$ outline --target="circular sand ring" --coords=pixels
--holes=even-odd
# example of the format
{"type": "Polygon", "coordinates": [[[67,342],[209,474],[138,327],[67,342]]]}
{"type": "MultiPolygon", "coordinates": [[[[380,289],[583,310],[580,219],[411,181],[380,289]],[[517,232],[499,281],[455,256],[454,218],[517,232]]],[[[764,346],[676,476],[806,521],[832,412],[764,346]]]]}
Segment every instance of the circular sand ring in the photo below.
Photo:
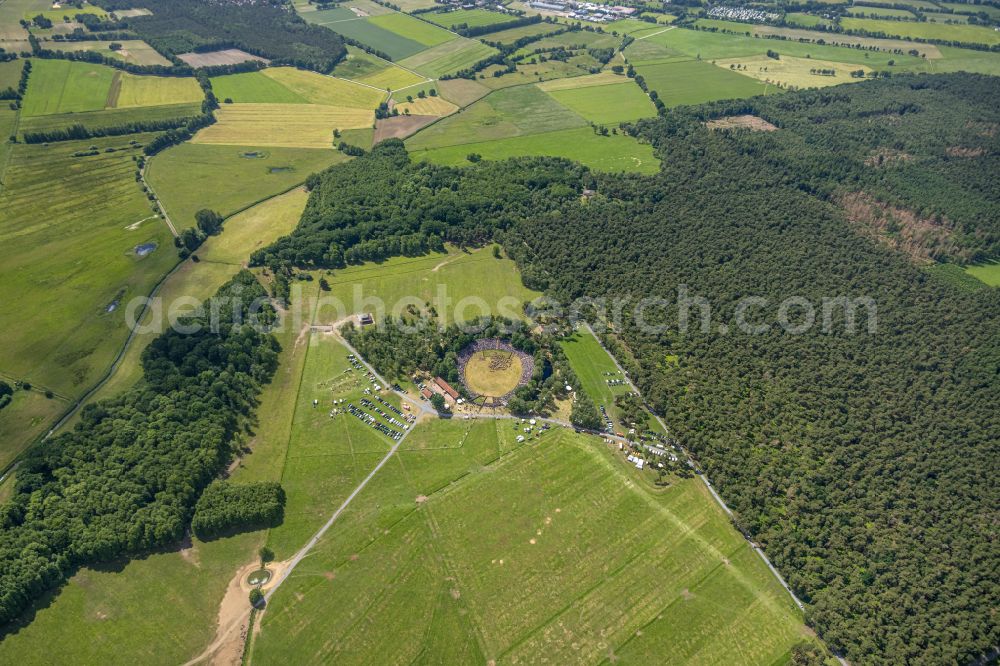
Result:
{"type": "Polygon", "coordinates": [[[459,369],[461,380],[466,389],[474,399],[483,398],[489,399],[495,405],[504,405],[516,389],[530,380],[534,367],[534,358],[502,340],[493,338],[478,340],[463,349],[458,358],[459,369]]]}

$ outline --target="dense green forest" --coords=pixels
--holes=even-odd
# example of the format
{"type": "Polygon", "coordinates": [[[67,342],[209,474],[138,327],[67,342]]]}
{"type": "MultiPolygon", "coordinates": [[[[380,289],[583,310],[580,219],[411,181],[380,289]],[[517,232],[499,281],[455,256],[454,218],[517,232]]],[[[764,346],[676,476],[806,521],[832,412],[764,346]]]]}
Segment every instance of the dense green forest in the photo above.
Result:
{"type": "Polygon", "coordinates": [[[191,524],[192,530],[201,540],[207,540],[241,531],[268,528],[281,524],[284,516],[285,494],[281,485],[275,482],[262,482],[242,484],[231,483],[227,480],[216,480],[207,487],[197,501],[191,524]]]}
{"type": "MultiPolygon", "coordinates": [[[[267,295],[252,273],[243,271],[219,290],[219,330],[212,332],[207,311],[180,322],[201,327],[197,332],[182,333],[172,329],[157,337],[143,353],[144,382],[120,397],[86,406],[75,429],[31,450],[18,468],[13,496],[0,508],[0,624],[13,620],[44,592],[62,583],[79,565],[99,563],[176,543],[184,536],[200,493],[227,465],[239,432],[254,408],[262,384],[268,382],[277,366],[277,340],[247,324],[233,324],[232,310],[238,306],[245,313],[254,301],[267,295]]],[[[261,309],[260,323],[267,324],[276,314],[268,304],[261,309]]]]}
{"type": "MultiPolygon", "coordinates": [[[[1000,643],[1000,630],[991,613],[997,604],[998,443],[1000,439],[1000,291],[962,292],[922,269],[927,258],[972,258],[997,255],[997,130],[1000,126],[1000,89],[995,78],[959,74],[903,77],[751,100],[675,110],[627,130],[654,144],[664,167],[658,176],[596,175],[556,160],[520,160],[455,169],[409,164],[395,142],[313,179],[310,203],[297,231],[254,257],[270,266],[342,266],[355,248],[382,238],[414,237],[429,246],[446,239],[470,242],[497,237],[518,262],[527,283],[562,301],[580,297],[663,298],[667,307],[644,313],[649,323],[676,322],[678,287],[710,302],[715,323],[733,321],[741,296],[764,297],[775,308],[782,299],[798,295],[818,305],[824,297],[871,297],[877,305],[877,328],[846,332],[844,314],[796,335],[781,331],[763,307],[752,310],[750,324],[769,324],[753,335],[713,327],[649,332],[637,326],[630,308],[607,339],[682,444],[691,450],[736,513],[736,526],[763,545],[807,607],[807,620],[831,646],[858,664],[971,662],[1000,643]],[[740,114],[754,114],[777,126],[777,131],[709,130],[703,121],[740,114]],[[577,196],[584,186],[598,191],[586,201],[577,196]]],[[[398,250],[420,252],[419,243],[398,250]]]]}
{"type": "Polygon", "coordinates": [[[342,39],[335,33],[323,27],[307,24],[282,0],[94,0],[96,4],[107,10],[135,8],[146,8],[154,12],[150,15],[128,18],[127,25],[158,51],[168,56],[194,51],[199,52],[229,48],[237,48],[271,60],[276,64],[289,65],[328,72],[347,54],[342,39]]]}
{"type": "Polygon", "coordinates": [[[367,157],[310,177],[306,183],[312,192],[298,228],[290,235],[250,256],[252,265],[280,266],[286,264],[334,268],[399,255],[411,256],[442,249],[444,240],[462,245],[484,243],[497,229],[504,229],[540,211],[554,209],[577,198],[585,169],[561,159],[522,158],[512,162],[516,168],[494,163],[467,170],[411,163],[401,140],[391,139],[377,145],[367,157]]]}
{"type": "MultiPolygon", "coordinates": [[[[689,131],[691,120],[752,113],[778,126],[779,132],[730,132],[727,147],[768,165],[796,187],[830,201],[847,193],[862,192],[886,204],[907,208],[915,214],[913,248],[921,256],[942,260],[975,261],[1000,256],[1000,143],[1000,115],[995,105],[1000,98],[996,78],[971,75],[957,75],[949,77],[906,77],[879,85],[847,86],[810,91],[791,96],[763,97],[691,108],[685,114],[671,114],[671,118],[643,123],[635,130],[651,140],[689,131]]],[[[886,236],[908,237],[908,229],[887,230],[886,236]]]]}

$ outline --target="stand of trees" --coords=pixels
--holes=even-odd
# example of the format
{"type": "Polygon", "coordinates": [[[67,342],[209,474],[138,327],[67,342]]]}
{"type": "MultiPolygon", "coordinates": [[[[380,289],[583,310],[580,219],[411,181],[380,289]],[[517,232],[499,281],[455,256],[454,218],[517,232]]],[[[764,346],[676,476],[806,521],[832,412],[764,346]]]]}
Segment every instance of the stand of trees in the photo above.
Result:
{"type": "Polygon", "coordinates": [[[7,406],[12,400],[14,389],[6,382],[0,379],[0,409],[7,406]]]}
{"type": "Polygon", "coordinates": [[[277,482],[261,482],[246,484],[233,484],[226,480],[216,480],[206,488],[196,504],[191,526],[194,533],[202,540],[208,540],[242,531],[262,529],[279,526],[284,518],[285,492],[277,482]]]}
{"type": "Polygon", "coordinates": [[[118,125],[113,125],[94,128],[88,128],[81,124],[77,123],[65,128],[40,131],[26,131],[23,135],[24,143],[44,143],[85,139],[109,136],[117,136],[136,133],[176,130],[180,128],[188,128],[198,117],[181,117],[180,118],[140,121],[135,121],[118,125]]]}
{"type": "MultiPolygon", "coordinates": [[[[152,342],[142,355],[144,379],[135,389],[119,397],[85,407],[76,428],[29,451],[18,469],[13,496],[0,507],[0,624],[16,618],[40,595],[65,581],[77,566],[105,562],[174,544],[184,536],[200,493],[226,466],[235,451],[240,430],[253,411],[262,385],[270,380],[277,365],[278,343],[273,336],[245,323],[234,324],[233,310],[238,307],[245,313],[267,294],[251,273],[242,271],[215,294],[222,300],[215,331],[209,311],[185,319],[182,323],[200,325],[199,331],[185,334],[171,328],[152,342]]],[[[272,322],[276,312],[267,303],[259,311],[262,326],[272,322]]]]}
{"type": "Polygon", "coordinates": [[[211,113],[206,113],[202,115],[190,120],[181,128],[169,130],[163,134],[161,134],[144,146],[143,151],[146,156],[151,156],[171,146],[176,145],[191,138],[195,132],[216,122],[215,116],[211,113]]]}
{"type": "MultiPolygon", "coordinates": [[[[392,238],[380,251],[404,250],[399,240],[481,242],[496,238],[519,264],[525,283],[563,302],[579,297],[623,299],[623,317],[612,337],[633,378],[680,442],[692,451],[734,511],[736,526],[761,544],[807,607],[807,622],[854,664],[973,663],[1000,644],[1000,629],[990,610],[1000,605],[997,538],[1000,364],[1000,290],[964,291],[923,270],[923,262],[888,247],[911,221],[903,218],[877,243],[858,233],[844,205],[844,194],[862,192],[878,205],[903,208],[948,236],[913,236],[921,257],[970,260],[1000,255],[1000,137],[1000,88],[993,77],[953,74],[894,77],[827,89],[682,108],[626,129],[654,144],[663,163],[657,176],[595,174],[560,160],[479,161],[461,170],[410,164],[400,143],[385,142],[365,156],[310,179],[312,194],[298,230],[253,257],[260,264],[339,267],[348,249],[392,238]],[[762,307],[747,318],[756,335],[729,328],[743,295],[763,297],[775,311],[782,300],[797,295],[818,307],[824,297],[870,297],[877,305],[877,328],[848,333],[843,309],[799,334],[783,332],[762,307]],[[682,286],[711,304],[711,325],[702,331],[697,305],[686,332],[679,331],[678,291],[682,286]],[[708,130],[704,121],[748,113],[777,126],[778,131],[708,130]],[[658,329],[640,326],[630,305],[649,295],[663,300],[643,318],[658,329]],[[910,157],[875,166],[872,155],[890,148],[910,157]],[[584,203],[578,195],[582,186],[598,191],[584,203]]],[[[384,369],[400,362],[410,343],[378,344],[375,336],[363,352],[384,369]]],[[[426,367],[447,377],[447,357],[435,354],[426,367]]]]}
{"type": "Polygon", "coordinates": [[[469,399],[460,378],[458,356],[467,346],[480,339],[500,338],[509,341],[512,346],[534,357],[534,369],[529,381],[514,392],[507,406],[516,414],[545,414],[555,407],[555,400],[567,398],[566,385],[576,386],[578,382],[563,352],[552,336],[531,334],[523,322],[497,318],[483,318],[460,327],[454,324],[444,329],[428,313],[409,313],[399,321],[387,320],[367,329],[346,329],[346,337],[379,372],[391,379],[405,380],[419,370],[442,377],[469,399]]]}

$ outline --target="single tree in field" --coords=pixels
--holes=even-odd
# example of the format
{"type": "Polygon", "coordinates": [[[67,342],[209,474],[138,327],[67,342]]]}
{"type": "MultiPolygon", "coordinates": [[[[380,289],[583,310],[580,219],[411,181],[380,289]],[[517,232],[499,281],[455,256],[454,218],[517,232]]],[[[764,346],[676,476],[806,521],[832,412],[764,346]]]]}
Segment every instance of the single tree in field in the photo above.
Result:
{"type": "Polygon", "coordinates": [[[209,209],[200,209],[195,215],[198,228],[207,235],[214,235],[220,232],[223,220],[222,216],[218,213],[209,209]]]}

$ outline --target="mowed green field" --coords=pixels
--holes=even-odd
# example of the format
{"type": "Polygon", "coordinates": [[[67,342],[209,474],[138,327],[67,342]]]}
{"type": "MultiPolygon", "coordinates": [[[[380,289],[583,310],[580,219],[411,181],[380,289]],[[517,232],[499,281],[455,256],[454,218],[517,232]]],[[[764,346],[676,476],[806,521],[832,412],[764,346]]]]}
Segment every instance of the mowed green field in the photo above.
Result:
{"type": "Polygon", "coordinates": [[[395,60],[406,58],[427,48],[457,38],[453,33],[405,14],[395,12],[364,18],[359,18],[347,9],[336,9],[302,13],[302,17],[309,22],[322,25],[342,35],[356,40],[386,54],[395,60]]]}
{"type": "Polygon", "coordinates": [[[234,103],[273,104],[310,104],[363,109],[374,109],[386,97],[386,93],[366,86],[313,72],[286,67],[276,67],[253,72],[216,77],[212,79],[213,91],[220,100],[231,99],[234,103]]]}
{"type": "Polygon", "coordinates": [[[408,140],[408,146],[415,150],[480,142],[576,127],[584,127],[588,124],[585,119],[563,106],[536,86],[528,85],[496,91],[457,114],[433,125],[408,140]]]}
{"type": "Polygon", "coordinates": [[[107,106],[108,95],[115,72],[112,68],[94,64],[59,60],[35,59],[29,81],[29,85],[23,101],[22,114],[26,116],[102,110],[107,106]]]}
{"type": "Polygon", "coordinates": [[[18,87],[23,67],[24,60],[15,60],[11,61],[0,62],[0,91],[9,87],[15,89],[18,87]]]}
{"type": "Polygon", "coordinates": [[[841,21],[842,27],[847,30],[863,30],[873,33],[881,33],[892,36],[955,41],[967,43],[992,45],[1000,43],[1000,33],[989,26],[982,26],[921,22],[896,21],[873,19],[865,19],[845,17],[841,21]]]}
{"type": "Polygon", "coordinates": [[[656,116],[656,109],[649,97],[630,79],[621,83],[557,90],[548,93],[560,103],[588,120],[601,124],[612,124],[637,120],[643,118],[656,116]]]}
{"type": "MultiPolygon", "coordinates": [[[[544,38],[531,43],[515,52],[515,57],[533,57],[535,49],[553,49],[559,47],[569,49],[592,48],[613,48],[622,42],[620,37],[605,33],[599,33],[587,31],[571,31],[544,38]]],[[[545,32],[553,31],[554,27],[550,25],[545,32]]]]}
{"type": "Polygon", "coordinates": [[[436,303],[436,311],[449,322],[470,320],[485,314],[499,314],[511,318],[523,318],[523,304],[538,297],[540,293],[524,287],[514,262],[506,258],[497,259],[486,249],[464,252],[450,247],[447,254],[434,253],[416,258],[391,258],[382,263],[348,267],[324,278],[330,283],[329,302],[315,314],[315,323],[330,324],[349,314],[372,312],[378,319],[385,315],[402,314],[406,305],[415,299],[422,303],[436,303]]]}
{"type": "MultiPolygon", "coordinates": [[[[46,398],[39,389],[28,391],[19,390],[15,392],[10,403],[0,410],[0,466],[0,470],[4,469],[37,438],[44,434],[61,414],[69,408],[69,401],[61,397],[46,398]]],[[[13,377],[3,377],[9,383],[13,377]]]]}
{"type": "Polygon", "coordinates": [[[457,9],[459,10],[425,13],[421,14],[421,18],[448,29],[454,29],[454,27],[462,25],[472,28],[506,23],[518,19],[516,16],[480,9],[457,9]]]}
{"type": "Polygon", "coordinates": [[[433,78],[455,73],[476,63],[496,53],[496,49],[476,40],[459,38],[422,51],[401,61],[400,65],[419,72],[433,78]]]}
{"type": "Polygon", "coordinates": [[[412,159],[453,166],[468,165],[467,155],[478,154],[484,159],[499,160],[523,156],[538,156],[561,157],[579,162],[597,171],[651,174],[658,172],[660,163],[651,146],[621,134],[602,136],[595,133],[588,127],[583,127],[451,146],[422,149],[414,148],[410,149],[412,159]]]}
{"type": "Polygon", "coordinates": [[[503,44],[512,43],[524,37],[543,34],[555,31],[559,27],[542,22],[508,29],[501,31],[490,33],[489,38],[490,42],[495,42],[503,44]]]}
{"type": "Polygon", "coordinates": [[[94,112],[107,109],[149,107],[162,105],[199,104],[203,98],[203,93],[194,78],[141,76],[123,72],[101,65],[65,60],[35,59],[23,105],[23,115],[27,117],[61,114],[94,112]]]}
{"type": "Polygon", "coordinates": [[[145,107],[150,106],[200,103],[204,97],[204,93],[194,78],[139,76],[127,73],[115,72],[108,98],[108,106],[118,108],[145,107]]]}
{"type": "Polygon", "coordinates": [[[305,180],[308,175],[347,159],[342,153],[327,149],[313,149],[249,146],[233,146],[184,143],[165,150],[149,160],[146,177],[174,224],[180,228],[194,225],[194,213],[203,208],[210,208],[224,215],[229,215],[258,201],[284,191],[305,180]]]}
{"type": "MultiPolygon", "coordinates": [[[[303,188],[297,188],[269,199],[227,219],[221,234],[209,237],[198,250],[199,261],[185,260],[164,281],[156,295],[164,312],[176,299],[192,297],[200,301],[210,297],[244,266],[251,253],[293,230],[298,223],[308,195],[303,188]]],[[[143,327],[137,331],[116,372],[95,394],[88,399],[86,404],[113,397],[135,385],[142,377],[141,360],[142,352],[159,333],[155,326],[151,326],[154,314],[150,310],[141,321],[143,327]]],[[[64,429],[73,427],[75,418],[67,423],[64,429]]]]}
{"type": "Polygon", "coordinates": [[[150,140],[149,134],[42,145],[15,144],[5,176],[5,187],[0,197],[0,280],[0,319],[18,324],[4,327],[0,349],[0,372],[22,378],[66,396],[79,396],[103,374],[126,336],[125,311],[129,299],[147,294],[155,283],[177,260],[169,230],[152,212],[134,177],[136,148],[129,145],[129,139],[150,140]],[[158,248],[144,258],[135,254],[135,246],[155,242],[158,248]],[[101,151],[96,156],[72,157],[75,152],[88,150],[91,145],[101,151]]]}
{"type": "MultiPolygon", "coordinates": [[[[419,426],[271,600],[252,654],[255,663],[401,663],[421,659],[428,663],[530,662],[542,656],[557,663],[585,663],[620,657],[644,663],[730,663],[734,653],[747,663],[780,663],[787,660],[792,644],[806,637],[801,618],[788,597],[695,478],[655,493],[597,438],[560,429],[518,446],[518,425],[502,421],[435,421],[419,426]]],[[[348,477],[353,463],[313,459],[310,466],[348,477]]],[[[336,484],[331,494],[343,493],[349,482],[336,484]]]]}
{"type": "Polygon", "coordinates": [[[724,99],[749,97],[757,95],[780,92],[779,88],[704,61],[691,60],[679,62],[636,66],[636,72],[643,76],[649,88],[656,91],[667,107],[695,104],[724,99]]]}
{"type": "Polygon", "coordinates": [[[371,17],[367,20],[374,25],[409,39],[415,40],[426,47],[432,47],[457,38],[454,33],[403,13],[395,12],[371,17]]]}
{"type": "Polygon", "coordinates": [[[993,287],[1000,287],[1000,261],[992,261],[973,265],[966,267],[966,273],[993,287]]]}
{"type": "Polygon", "coordinates": [[[560,342],[560,344],[581,384],[582,389],[598,405],[603,405],[617,423],[619,416],[619,411],[613,402],[616,397],[633,391],[627,384],[611,386],[606,382],[610,379],[625,379],[611,358],[603,349],[594,335],[582,327],[560,342]]]}

